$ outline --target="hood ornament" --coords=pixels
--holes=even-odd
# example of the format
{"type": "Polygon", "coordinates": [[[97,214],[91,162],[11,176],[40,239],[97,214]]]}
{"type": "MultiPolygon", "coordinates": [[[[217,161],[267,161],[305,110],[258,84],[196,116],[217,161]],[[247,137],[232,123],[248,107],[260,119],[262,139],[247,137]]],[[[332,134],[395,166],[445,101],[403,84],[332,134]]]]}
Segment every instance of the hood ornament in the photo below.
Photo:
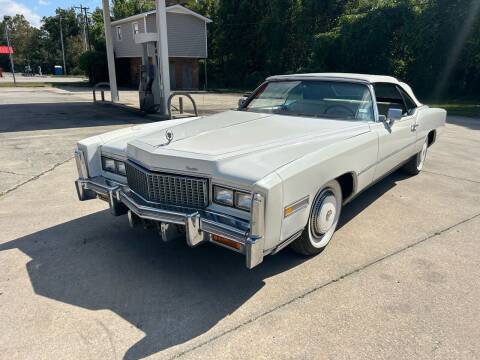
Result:
{"type": "Polygon", "coordinates": [[[174,137],[174,134],[172,130],[170,129],[168,129],[165,133],[165,137],[167,141],[164,143],[159,144],[154,147],[160,147],[169,145],[172,141],[174,137]]]}

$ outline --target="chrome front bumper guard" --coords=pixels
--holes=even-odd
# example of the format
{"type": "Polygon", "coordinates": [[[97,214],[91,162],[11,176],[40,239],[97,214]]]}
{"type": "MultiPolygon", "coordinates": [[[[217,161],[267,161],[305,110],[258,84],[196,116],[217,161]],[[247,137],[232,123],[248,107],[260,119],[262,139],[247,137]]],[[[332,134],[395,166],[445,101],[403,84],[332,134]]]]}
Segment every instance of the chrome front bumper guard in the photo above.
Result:
{"type": "Polygon", "coordinates": [[[263,213],[264,205],[262,196],[257,194],[253,197],[252,218],[257,219],[251,224],[247,221],[230,216],[205,210],[196,210],[185,208],[165,206],[148,202],[130,190],[128,186],[116,183],[99,176],[94,178],[76,180],[75,183],[78,196],[81,201],[92,199],[99,197],[108,202],[113,215],[118,216],[130,211],[140,218],[170,224],[185,225],[186,242],[192,247],[204,242],[212,242],[218,245],[222,245],[211,240],[211,235],[217,235],[233,241],[240,245],[238,250],[227,246],[222,246],[245,255],[247,268],[251,269],[262,262],[264,254],[263,221],[263,213]]]}

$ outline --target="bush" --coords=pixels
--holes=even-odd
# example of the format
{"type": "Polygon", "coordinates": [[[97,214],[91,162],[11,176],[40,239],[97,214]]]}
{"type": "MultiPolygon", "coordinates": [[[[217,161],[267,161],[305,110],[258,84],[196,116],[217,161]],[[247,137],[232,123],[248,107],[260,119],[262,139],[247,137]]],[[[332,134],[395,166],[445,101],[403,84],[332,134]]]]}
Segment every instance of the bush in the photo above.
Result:
{"type": "Polygon", "coordinates": [[[81,54],[79,61],[79,69],[81,69],[86,76],[88,74],[89,80],[92,84],[104,81],[108,81],[108,67],[106,53],[102,51],[98,51],[87,51],[81,54]]]}

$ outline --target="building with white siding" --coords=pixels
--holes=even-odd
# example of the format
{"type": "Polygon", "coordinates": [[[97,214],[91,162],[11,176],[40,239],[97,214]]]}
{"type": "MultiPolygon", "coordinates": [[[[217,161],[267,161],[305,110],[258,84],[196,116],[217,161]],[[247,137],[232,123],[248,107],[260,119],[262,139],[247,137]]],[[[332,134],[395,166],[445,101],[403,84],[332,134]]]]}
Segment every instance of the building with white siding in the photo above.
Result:
{"type": "MultiPolygon", "coordinates": [[[[199,89],[199,60],[208,58],[207,43],[208,39],[207,32],[207,25],[211,20],[178,4],[166,8],[168,47],[170,67],[170,80],[172,89],[199,89]]],[[[156,15],[154,10],[111,22],[118,83],[123,84],[138,84],[139,80],[142,51],[142,46],[134,42],[134,33],[156,33],[156,15]]]]}

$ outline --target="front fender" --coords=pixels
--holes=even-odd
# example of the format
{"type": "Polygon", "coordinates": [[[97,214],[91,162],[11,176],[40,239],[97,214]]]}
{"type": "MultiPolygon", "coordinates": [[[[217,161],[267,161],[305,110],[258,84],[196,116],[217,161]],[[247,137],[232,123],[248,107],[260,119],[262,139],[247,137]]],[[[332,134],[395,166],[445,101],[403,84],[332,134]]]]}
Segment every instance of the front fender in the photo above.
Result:
{"type": "Polygon", "coordinates": [[[277,170],[278,174],[282,180],[283,188],[283,199],[282,210],[289,205],[294,203],[308,196],[308,205],[301,210],[283,218],[280,238],[281,242],[301,230],[306,226],[313,200],[318,192],[326,183],[347,173],[351,173],[354,178],[353,196],[372,182],[378,153],[378,139],[376,133],[368,132],[333,144],[305,156],[277,170]]]}

